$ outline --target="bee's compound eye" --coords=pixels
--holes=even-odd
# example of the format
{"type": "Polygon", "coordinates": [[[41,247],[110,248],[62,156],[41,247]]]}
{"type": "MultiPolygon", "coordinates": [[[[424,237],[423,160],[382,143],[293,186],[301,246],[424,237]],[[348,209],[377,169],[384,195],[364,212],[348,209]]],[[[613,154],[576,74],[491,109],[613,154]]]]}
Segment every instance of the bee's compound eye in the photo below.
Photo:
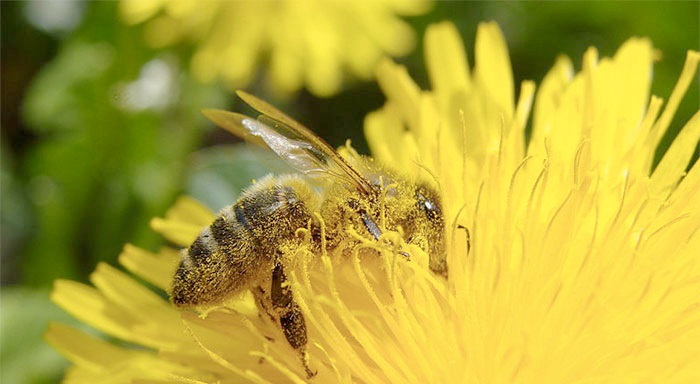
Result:
{"type": "Polygon", "coordinates": [[[437,201],[430,198],[423,192],[419,189],[415,195],[419,209],[425,213],[427,217],[431,220],[435,220],[441,218],[441,210],[439,205],[437,201]]]}

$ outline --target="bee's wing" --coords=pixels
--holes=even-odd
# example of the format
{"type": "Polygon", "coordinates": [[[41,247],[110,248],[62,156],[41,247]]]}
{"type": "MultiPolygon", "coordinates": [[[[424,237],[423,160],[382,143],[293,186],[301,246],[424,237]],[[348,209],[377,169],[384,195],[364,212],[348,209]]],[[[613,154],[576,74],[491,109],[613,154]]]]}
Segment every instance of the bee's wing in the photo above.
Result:
{"type": "Polygon", "coordinates": [[[289,138],[279,133],[267,124],[244,115],[227,111],[207,109],[201,112],[212,122],[249,142],[274,151],[296,169],[311,176],[321,173],[328,173],[328,167],[323,161],[322,155],[318,153],[312,145],[306,142],[289,138]]]}
{"type": "Polygon", "coordinates": [[[263,114],[257,120],[241,114],[220,110],[206,110],[202,111],[205,116],[216,124],[236,135],[250,142],[270,149],[284,159],[292,166],[303,173],[313,177],[318,177],[330,175],[356,187],[360,191],[369,194],[373,190],[370,183],[329,145],[310,130],[269,104],[251,95],[238,91],[238,95],[251,106],[263,114]]]}

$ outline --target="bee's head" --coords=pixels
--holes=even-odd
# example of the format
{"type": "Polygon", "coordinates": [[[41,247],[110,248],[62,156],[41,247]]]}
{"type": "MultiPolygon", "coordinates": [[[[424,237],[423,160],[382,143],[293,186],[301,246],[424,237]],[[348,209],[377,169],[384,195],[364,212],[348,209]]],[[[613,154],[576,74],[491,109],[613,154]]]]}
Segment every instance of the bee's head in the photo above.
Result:
{"type": "Polygon", "coordinates": [[[445,245],[445,229],[444,218],[440,198],[437,192],[431,187],[426,184],[417,184],[413,191],[413,205],[412,209],[413,213],[413,225],[407,223],[404,225],[412,229],[409,235],[408,241],[418,243],[427,242],[427,246],[421,246],[430,256],[429,266],[432,271],[442,275],[447,276],[446,252],[445,245]]]}
{"type": "Polygon", "coordinates": [[[377,239],[381,233],[382,226],[391,231],[401,227],[406,242],[416,245],[425,251],[429,256],[429,267],[433,272],[446,276],[447,272],[445,241],[445,225],[439,193],[430,185],[423,183],[415,183],[409,182],[400,177],[394,177],[390,175],[383,175],[372,182],[377,192],[377,199],[375,203],[366,205],[372,208],[360,212],[365,228],[377,239]]]}

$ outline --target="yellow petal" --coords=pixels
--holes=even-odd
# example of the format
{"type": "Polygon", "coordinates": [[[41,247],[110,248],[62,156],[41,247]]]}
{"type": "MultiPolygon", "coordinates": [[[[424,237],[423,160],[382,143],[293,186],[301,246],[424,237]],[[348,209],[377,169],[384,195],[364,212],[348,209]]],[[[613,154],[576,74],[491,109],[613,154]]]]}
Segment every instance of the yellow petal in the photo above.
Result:
{"type": "Polygon", "coordinates": [[[390,112],[390,108],[384,110],[371,113],[366,116],[364,120],[364,131],[365,135],[368,139],[368,144],[375,158],[384,164],[399,169],[402,161],[400,151],[397,151],[397,147],[391,144],[397,142],[401,139],[403,128],[399,116],[390,112]]]}
{"type": "Polygon", "coordinates": [[[110,305],[99,292],[98,290],[89,286],[72,281],[62,280],[56,280],[50,298],[54,303],[81,321],[88,324],[105,333],[126,340],[131,340],[132,338],[127,326],[132,321],[130,317],[113,309],[110,310],[110,305]]]}
{"type": "Polygon", "coordinates": [[[113,344],[88,335],[69,326],[51,322],[43,338],[76,366],[70,368],[63,382],[91,383],[158,382],[172,382],[179,377],[188,378],[187,383],[200,378],[204,382],[214,382],[214,375],[200,373],[184,365],[165,360],[157,354],[141,350],[131,350],[119,347],[113,344]]]}
{"type": "Polygon", "coordinates": [[[216,217],[208,208],[191,197],[186,196],[182,196],[177,199],[175,203],[168,211],[165,218],[168,220],[177,221],[203,227],[210,224],[216,217]]]}
{"type": "MultiPolygon", "coordinates": [[[[690,212],[695,212],[696,217],[700,212],[697,211],[700,209],[700,199],[697,199],[697,194],[700,189],[700,161],[696,161],[679,184],[672,192],[668,199],[668,205],[677,205],[690,212]]],[[[696,233],[695,236],[700,236],[700,233],[696,233]]],[[[696,221],[700,224],[700,221],[696,221]]]]}
{"type": "Polygon", "coordinates": [[[560,56],[544,78],[537,94],[533,114],[533,127],[528,152],[532,154],[537,153],[541,155],[545,153],[544,146],[545,137],[549,137],[552,130],[557,110],[561,107],[562,99],[569,83],[573,80],[573,66],[569,58],[565,56],[560,56]]]}
{"type": "Polygon", "coordinates": [[[476,78],[484,92],[492,97],[495,104],[499,107],[508,120],[513,113],[514,95],[513,77],[510,60],[505,40],[498,26],[495,22],[479,23],[475,42],[476,78]]]}
{"type": "Polygon", "coordinates": [[[401,116],[405,124],[410,127],[417,123],[419,106],[420,90],[407,73],[406,69],[385,59],[379,66],[377,76],[379,85],[390,103],[395,103],[398,110],[398,115],[401,116]]]}
{"type": "Polygon", "coordinates": [[[164,291],[169,291],[174,274],[180,260],[179,251],[172,249],[164,248],[157,254],[151,253],[127,243],[119,257],[119,262],[130,271],[140,277],[164,291]]]}
{"type": "Polygon", "coordinates": [[[608,106],[614,108],[618,118],[616,130],[618,132],[616,146],[618,148],[627,148],[630,144],[639,139],[639,127],[648,102],[651,86],[654,51],[650,40],[642,38],[633,38],[626,41],[617,51],[612,61],[615,67],[614,76],[606,91],[611,93],[614,104],[608,106]]]}
{"type": "Polygon", "coordinates": [[[690,160],[697,149],[700,136],[700,112],[697,112],[678,134],[653,173],[651,177],[651,185],[654,189],[655,193],[667,194],[678,182],[684,174],[690,160]]]}
{"type": "Polygon", "coordinates": [[[466,54],[459,33],[453,24],[448,22],[430,25],[426,30],[425,41],[425,61],[432,88],[439,98],[450,97],[455,90],[470,92],[471,80],[469,76],[469,67],[466,54]]]}
{"type": "Polygon", "coordinates": [[[655,137],[652,143],[655,147],[664,135],[674,116],[680,103],[684,96],[688,88],[695,77],[700,59],[700,52],[694,51],[688,51],[685,63],[678,81],[672,92],[666,107],[658,120],[652,129],[655,137]]]}
{"type": "MultiPolygon", "coordinates": [[[[138,299],[149,300],[147,295],[145,299],[140,296],[132,297],[133,305],[120,305],[118,301],[124,302],[130,298],[112,291],[107,293],[112,297],[107,297],[97,289],[75,282],[59,280],[54,283],[54,289],[51,294],[51,300],[75,317],[103,332],[123,340],[154,348],[170,348],[183,342],[180,322],[176,311],[164,304],[153,306],[153,312],[143,310],[143,304],[139,307],[138,299]],[[153,313],[152,319],[148,316],[153,313]]],[[[106,286],[110,278],[98,273],[97,281],[106,286]]],[[[130,293],[135,290],[126,288],[125,293],[130,293]]]]}
{"type": "Polygon", "coordinates": [[[97,369],[111,365],[129,358],[131,352],[107,342],[97,339],[73,328],[62,324],[51,322],[44,336],[45,340],[75,364],[84,367],[91,369],[97,369]]]}
{"type": "Polygon", "coordinates": [[[213,213],[194,199],[187,197],[182,197],[177,200],[175,204],[166,214],[165,218],[155,218],[151,220],[151,227],[166,238],[178,245],[185,247],[190,245],[197,237],[203,228],[211,224],[216,217],[213,213]]]}

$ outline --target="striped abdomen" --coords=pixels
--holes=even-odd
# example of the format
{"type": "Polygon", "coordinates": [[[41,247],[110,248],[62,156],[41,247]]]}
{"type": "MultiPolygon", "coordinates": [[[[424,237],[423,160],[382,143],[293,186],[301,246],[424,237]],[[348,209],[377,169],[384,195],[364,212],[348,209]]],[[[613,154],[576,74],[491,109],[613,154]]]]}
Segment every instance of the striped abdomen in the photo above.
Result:
{"type": "Polygon", "coordinates": [[[172,297],[173,302],[179,306],[216,305],[232,295],[256,285],[262,280],[270,278],[280,243],[293,240],[296,229],[306,227],[311,217],[302,197],[311,192],[305,186],[300,190],[301,179],[293,178],[266,178],[249,188],[235,204],[225,208],[211,225],[204,229],[188,249],[182,251],[182,259],[174,278],[172,297]]]}

